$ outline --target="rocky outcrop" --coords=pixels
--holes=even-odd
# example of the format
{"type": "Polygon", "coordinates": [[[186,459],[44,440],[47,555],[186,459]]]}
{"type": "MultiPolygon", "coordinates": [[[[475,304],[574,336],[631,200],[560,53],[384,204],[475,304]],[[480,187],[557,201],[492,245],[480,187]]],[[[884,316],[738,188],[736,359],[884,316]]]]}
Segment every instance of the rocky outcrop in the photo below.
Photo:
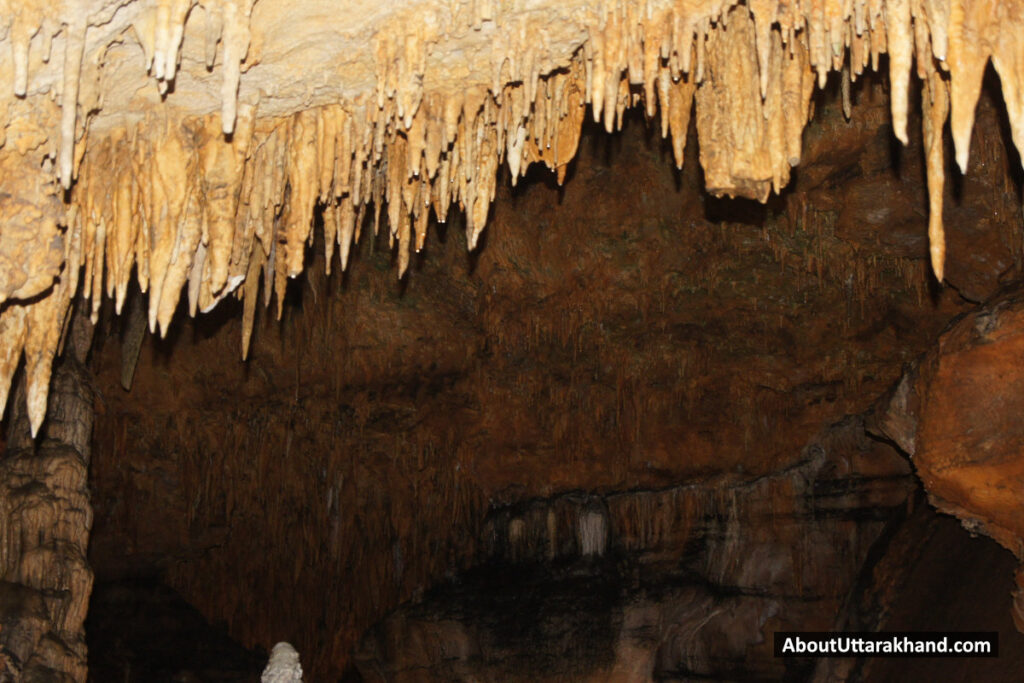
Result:
{"type": "Polygon", "coordinates": [[[708,678],[716,680],[775,680],[809,673],[812,662],[773,658],[771,634],[777,630],[830,630],[869,552],[891,523],[903,519],[914,483],[907,464],[893,449],[868,439],[859,420],[851,419],[835,427],[805,450],[805,460],[788,471],[746,482],[713,481],[656,491],[631,491],[598,496],[579,494],[536,500],[493,512],[486,527],[487,557],[482,564],[387,618],[364,642],[357,666],[366,681],[460,680],[645,681],[669,678],[708,678]]]}
{"type": "MultiPolygon", "coordinates": [[[[955,323],[940,338],[937,348],[928,354],[917,369],[906,376],[883,411],[878,429],[913,454],[913,462],[932,503],[940,510],[956,516],[969,531],[990,535],[1024,563],[1024,422],[1020,418],[1020,407],[1024,401],[1024,295],[1019,291],[1001,295],[955,323]]],[[[1018,626],[1024,631],[1024,570],[1019,570],[1013,608],[1018,626]]]]}
{"type": "Polygon", "coordinates": [[[7,447],[0,460],[0,681],[86,681],[86,651],[83,625],[94,578],[86,559],[92,515],[87,484],[93,420],[93,393],[83,362],[91,339],[91,325],[79,315],[69,335],[67,356],[56,366],[45,426],[36,442],[31,439],[25,414],[17,410],[10,426],[7,447]]]}
{"type": "MultiPolygon", "coordinates": [[[[970,532],[989,535],[1024,563],[1024,423],[1019,418],[1019,408],[1024,400],[1024,371],[1019,360],[1024,356],[1024,294],[1018,289],[1000,294],[969,314],[962,315],[941,335],[937,347],[909,369],[893,390],[881,401],[870,422],[873,431],[895,443],[910,456],[934,507],[957,517],[970,532]]],[[[1024,632],[1024,566],[1017,571],[1012,608],[1017,627],[1024,632]]]]}

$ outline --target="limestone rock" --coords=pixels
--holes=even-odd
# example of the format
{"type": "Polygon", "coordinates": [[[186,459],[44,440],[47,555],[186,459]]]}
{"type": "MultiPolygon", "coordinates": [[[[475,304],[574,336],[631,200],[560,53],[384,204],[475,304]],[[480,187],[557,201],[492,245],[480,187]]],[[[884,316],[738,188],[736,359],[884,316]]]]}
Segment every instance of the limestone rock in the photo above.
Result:
{"type": "MultiPolygon", "coordinates": [[[[999,74],[1013,140],[1024,149],[1024,106],[1021,65],[1024,7],[1020,0],[758,2],[742,4],[729,0],[636,0],[499,3],[488,0],[383,3],[263,0],[67,0],[61,3],[5,1],[0,7],[0,46],[14,57],[0,68],[0,80],[12,86],[0,99],[5,198],[0,209],[8,228],[0,238],[0,298],[38,296],[61,275],[52,295],[29,303],[30,335],[11,334],[9,356],[38,356],[30,381],[34,430],[43,416],[50,359],[59,343],[70,293],[81,283],[96,315],[104,295],[122,304],[131,278],[149,295],[149,327],[165,335],[184,290],[192,313],[208,311],[231,294],[245,299],[243,354],[247,353],[255,302],[262,282],[264,303],[277,294],[279,316],[287,281],[302,273],[316,215],[325,217],[324,252],[329,260],[338,249],[343,265],[369,211],[376,230],[385,204],[390,243],[396,246],[399,277],[424,245],[431,221],[445,222],[452,206],[465,213],[468,246],[475,248],[485,227],[500,168],[506,164],[513,184],[536,161],[565,176],[586,110],[609,131],[621,126],[625,110],[641,104],[649,117],[660,113],[662,136],[671,135],[675,163],[681,166],[693,107],[708,190],[763,200],[784,187],[803,156],[802,133],[812,111],[811,96],[835,72],[841,73],[845,112],[851,113],[850,85],[888,53],[893,132],[904,145],[909,141],[911,71],[920,81],[929,213],[926,230],[932,269],[940,282],[945,274],[945,122],[950,120],[956,160],[965,172],[983,72],[990,61],[999,74]],[[57,215],[37,201],[40,187],[64,190],[57,215]],[[46,312],[31,312],[53,296],[46,312]]],[[[8,385],[13,368],[0,364],[0,385],[8,385]]]]}
{"type": "MultiPolygon", "coordinates": [[[[1017,292],[1003,295],[963,318],[941,336],[938,347],[922,362],[915,388],[920,405],[913,462],[932,502],[939,510],[955,515],[968,530],[989,535],[1024,562],[1024,440],[1024,425],[1019,418],[1019,407],[1024,399],[1024,372],[1019,361],[1024,350],[1024,296],[1017,292]]],[[[1022,626],[1022,592],[1018,587],[1013,604],[1018,627],[1022,626]]]]}

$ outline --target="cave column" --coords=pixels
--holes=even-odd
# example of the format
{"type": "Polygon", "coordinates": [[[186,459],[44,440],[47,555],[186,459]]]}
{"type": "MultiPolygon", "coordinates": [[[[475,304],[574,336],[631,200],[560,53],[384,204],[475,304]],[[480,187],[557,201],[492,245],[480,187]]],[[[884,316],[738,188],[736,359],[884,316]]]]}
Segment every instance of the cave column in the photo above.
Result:
{"type": "Polygon", "coordinates": [[[85,363],[93,329],[86,316],[75,315],[70,323],[64,356],[55,366],[45,424],[35,441],[30,438],[25,406],[23,381],[11,405],[8,441],[0,461],[0,680],[26,680],[86,681],[87,668],[84,623],[94,578],[87,561],[87,548],[93,515],[88,487],[88,471],[94,411],[92,389],[85,363]]]}

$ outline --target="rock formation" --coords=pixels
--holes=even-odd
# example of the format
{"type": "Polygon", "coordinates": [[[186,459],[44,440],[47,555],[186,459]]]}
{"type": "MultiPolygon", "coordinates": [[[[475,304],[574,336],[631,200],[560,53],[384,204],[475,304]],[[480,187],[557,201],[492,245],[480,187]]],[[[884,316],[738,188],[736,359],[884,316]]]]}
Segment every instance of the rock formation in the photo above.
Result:
{"type": "MultiPolygon", "coordinates": [[[[2,164],[7,179],[4,222],[25,226],[5,232],[0,301],[10,300],[0,319],[7,359],[0,369],[1,405],[22,352],[29,372],[29,416],[35,434],[44,416],[49,369],[70,301],[80,282],[96,313],[104,294],[120,307],[133,277],[148,296],[149,328],[165,334],[184,290],[192,313],[209,310],[228,295],[243,297],[249,322],[261,290],[266,304],[304,269],[314,210],[322,212],[327,263],[338,246],[342,267],[371,207],[375,231],[385,203],[390,240],[398,242],[398,273],[404,273],[412,250],[422,250],[431,216],[443,223],[454,205],[465,211],[469,247],[476,247],[494,196],[497,168],[506,162],[513,183],[536,161],[563,175],[577,148],[581,121],[588,112],[612,131],[628,108],[641,103],[649,116],[660,116],[662,136],[671,134],[677,165],[681,164],[693,106],[706,182],[710,192],[764,199],[783,188],[802,156],[801,134],[810,113],[812,92],[837,70],[847,82],[888,56],[894,134],[906,145],[911,74],[920,80],[928,174],[930,263],[941,282],[945,260],[942,202],[945,168],[942,130],[949,118],[958,165],[966,173],[974,115],[985,66],[991,61],[1001,79],[1014,140],[1024,147],[1024,104],[1018,55],[1024,12],[1016,1],[956,0],[754,3],[616,0],[600,3],[403,2],[382,7],[250,0],[79,0],[66,3],[12,3],[1,12],[11,53],[2,164]]],[[[245,326],[242,347],[246,355],[251,325],[245,326]]]]}
{"type": "Polygon", "coordinates": [[[45,428],[35,441],[30,438],[28,420],[19,409],[12,418],[6,449],[0,460],[0,679],[14,681],[50,680],[57,681],[85,680],[86,654],[83,627],[94,577],[86,559],[92,513],[87,485],[93,421],[93,396],[87,370],[83,366],[91,339],[91,323],[77,315],[65,356],[55,369],[45,428]]]}
{"type": "MultiPolygon", "coordinates": [[[[615,517],[615,496],[693,486],[746,492],[809,467],[805,447],[822,427],[859,414],[897,383],[869,427],[912,458],[931,500],[1024,558],[1015,437],[1015,298],[990,298],[1024,271],[1020,175],[1024,136],[1024,6],[1019,0],[563,0],[407,0],[379,4],[359,0],[0,0],[0,105],[0,414],[5,416],[2,585],[10,585],[7,669],[51,668],[80,681],[85,675],[81,626],[92,576],[83,559],[91,520],[84,478],[93,405],[74,328],[87,318],[104,332],[96,347],[98,528],[91,559],[105,577],[156,573],[249,648],[294,641],[318,679],[342,674],[366,629],[440,580],[494,556],[487,539],[502,535],[504,560],[516,564],[543,545],[557,559],[554,532],[588,562],[602,563],[651,511],[615,517]],[[570,522],[519,519],[487,532],[497,508],[579,490],[592,495],[570,522]],[[629,141],[616,181],[594,148],[600,128],[629,141]],[[255,553],[252,538],[290,539],[289,552],[255,553]],[[240,339],[243,364],[227,362],[226,331],[240,339]],[[946,322],[991,299],[947,334],[931,349],[946,322]],[[368,276],[366,268],[390,272],[390,285],[368,276]],[[282,603],[252,600],[251,586],[282,603]]],[[[843,584],[829,587],[833,608],[868,555],[859,540],[848,547],[843,584]]],[[[783,505],[792,513],[816,509],[792,481],[783,505]]],[[[684,647],[659,663],[698,671],[684,647]]],[[[748,611],[759,633],[770,618],[760,605],[748,611]]],[[[1017,620],[1024,621],[1024,573],[1018,573],[1017,620]]],[[[660,610],[637,597],[632,619],[660,610]]],[[[721,501],[696,506],[718,515],[721,501]]]]}
{"type": "Polygon", "coordinates": [[[285,642],[280,642],[275,645],[271,653],[270,659],[261,676],[261,683],[302,683],[302,670],[299,656],[293,646],[285,642]]]}
{"type": "Polygon", "coordinates": [[[358,656],[358,668],[365,681],[462,680],[549,681],[648,681],[669,678],[730,678],[740,680],[782,680],[789,667],[806,668],[807,662],[791,662],[773,657],[770,630],[828,630],[857,574],[856,569],[887,526],[905,513],[913,486],[906,463],[889,447],[871,442],[856,419],[833,427],[805,449],[803,461],[786,472],[734,487],[719,481],[657,491],[634,491],[593,498],[576,495],[532,501],[494,512],[485,530],[490,542],[479,568],[460,580],[443,585],[421,603],[400,610],[371,632],[358,656]],[[573,531],[573,525],[600,507],[608,527],[608,557],[600,558],[573,531]]]}
{"type": "MultiPolygon", "coordinates": [[[[905,377],[885,407],[878,431],[897,442],[913,455],[913,463],[927,490],[931,502],[942,511],[956,516],[968,530],[993,537],[1024,565],[1024,464],[1020,457],[1023,437],[1017,407],[1024,398],[1024,382],[1018,369],[1024,330],[1024,309],[1020,292],[1002,294],[980,309],[964,317],[941,336],[938,345],[913,372],[905,377]]],[[[1018,570],[1012,608],[1017,627],[1024,632],[1024,567],[1018,570]]]]}

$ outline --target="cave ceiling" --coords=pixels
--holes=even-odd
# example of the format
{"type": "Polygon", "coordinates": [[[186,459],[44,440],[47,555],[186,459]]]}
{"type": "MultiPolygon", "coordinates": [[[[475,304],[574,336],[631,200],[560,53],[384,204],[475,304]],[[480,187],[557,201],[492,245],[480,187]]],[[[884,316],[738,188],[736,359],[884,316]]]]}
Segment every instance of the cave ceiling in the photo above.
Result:
{"type": "Polygon", "coordinates": [[[973,0],[663,1],[440,0],[417,2],[238,0],[80,0],[61,2],[2,0],[0,83],[0,160],[4,188],[0,198],[0,409],[23,356],[25,361],[28,411],[34,433],[44,418],[52,357],[58,352],[73,300],[81,294],[96,317],[105,296],[120,310],[133,279],[148,296],[148,327],[165,335],[182,298],[193,316],[232,295],[243,300],[242,356],[246,356],[256,306],[275,303],[279,316],[288,280],[302,274],[320,215],[327,268],[346,265],[352,243],[364,229],[388,231],[401,277],[434,223],[461,213],[470,249],[477,247],[504,166],[513,185],[534,162],[548,166],[561,183],[576,152],[586,116],[613,132],[630,108],[640,108],[671,142],[677,166],[682,164],[692,114],[706,189],[713,194],[764,200],[785,187],[802,158],[802,132],[813,112],[812,94],[836,71],[849,108],[849,84],[869,70],[883,70],[890,82],[892,132],[902,144],[921,134],[927,169],[929,254],[934,275],[942,282],[945,262],[943,215],[947,138],[961,172],[969,171],[968,150],[983,76],[990,62],[998,75],[1012,139],[1024,148],[1024,5],[1016,1],[973,0]],[[920,96],[920,130],[908,128],[909,113],[920,96]]]}

